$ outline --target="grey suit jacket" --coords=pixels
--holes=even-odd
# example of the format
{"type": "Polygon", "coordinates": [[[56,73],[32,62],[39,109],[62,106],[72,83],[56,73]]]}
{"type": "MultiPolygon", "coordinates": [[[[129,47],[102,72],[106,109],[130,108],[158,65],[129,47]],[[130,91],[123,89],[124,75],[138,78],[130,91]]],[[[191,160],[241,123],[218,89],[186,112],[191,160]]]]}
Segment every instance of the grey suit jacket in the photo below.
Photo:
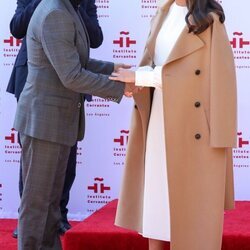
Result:
{"type": "Polygon", "coordinates": [[[67,145],[71,146],[75,144],[76,140],[81,140],[84,135],[84,108],[83,104],[84,100],[82,93],[94,95],[117,102],[121,100],[124,90],[124,84],[111,81],[107,78],[113,70],[115,64],[106,62],[94,60],[89,58],[89,41],[86,29],[83,22],[79,17],[69,0],[43,0],[36,9],[31,19],[27,33],[28,73],[27,81],[18,103],[14,124],[14,128],[23,134],[40,139],[67,145]]]}

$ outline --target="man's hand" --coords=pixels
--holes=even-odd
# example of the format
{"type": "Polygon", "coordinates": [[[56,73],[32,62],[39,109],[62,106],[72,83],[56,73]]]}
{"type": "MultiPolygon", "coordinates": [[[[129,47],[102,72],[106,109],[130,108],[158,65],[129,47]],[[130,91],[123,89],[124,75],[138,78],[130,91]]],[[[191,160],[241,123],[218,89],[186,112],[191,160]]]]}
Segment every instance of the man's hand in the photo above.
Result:
{"type": "Polygon", "coordinates": [[[127,97],[132,97],[133,95],[134,94],[139,93],[137,92],[143,88],[135,86],[135,72],[131,70],[120,68],[116,71],[118,72],[113,72],[111,76],[108,78],[111,80],[124,82],[126,84],[125,87],[124,95],[127,97]]]}
{"type": "Polygon", "coordinates": [[[110,80],[119,81],[127,83],[134,83],[135,81],[135,72],[131,70],[120,68],[116,71],[118,72],[113,72],[109,78],[110,80]]]}
{"type": "Polygon", "coordinates": [[[125,86],[124,95],[127,97],[132,97],[133,95],[134,94],[139,93],[137,92],[141,89],[137,87],[136,87],[134,83],[126,83],[125,86]]]}
{"type": "Polygon", "coordinates": [[[121,68],[126,69],[130,69],[131,67],[132,66],[127,64],[121,63],[117,63],[115,64],[114,65],[114,72],[116,72],[121,68]]]}

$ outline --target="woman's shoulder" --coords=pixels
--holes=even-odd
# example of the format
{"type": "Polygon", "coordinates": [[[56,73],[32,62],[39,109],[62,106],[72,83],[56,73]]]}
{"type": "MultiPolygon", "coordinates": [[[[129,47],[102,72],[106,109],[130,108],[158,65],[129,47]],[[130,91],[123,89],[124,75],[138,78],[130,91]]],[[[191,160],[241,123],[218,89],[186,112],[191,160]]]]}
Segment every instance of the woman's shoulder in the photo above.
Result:
{"type": "Polygon", "coordinates": [[[209,12],[209,14],[208,14],[213,20],[213,24],[223,24],[224,22],[225,21],[221,22],[220,17],[217,13],[213,12],[209,12]]]}
{"type": "Polygon", "coordinates": [[[212,36],[218,36],[222,38],[223,37],[227,40],[228,40],[228,36],[226,28],[224,23],[224,19],[223,21],[220,20],[220,16],[216,13],[212,12],[209,13],[210,15],[213,19],[213,23],[211,25],[212,36]]]}

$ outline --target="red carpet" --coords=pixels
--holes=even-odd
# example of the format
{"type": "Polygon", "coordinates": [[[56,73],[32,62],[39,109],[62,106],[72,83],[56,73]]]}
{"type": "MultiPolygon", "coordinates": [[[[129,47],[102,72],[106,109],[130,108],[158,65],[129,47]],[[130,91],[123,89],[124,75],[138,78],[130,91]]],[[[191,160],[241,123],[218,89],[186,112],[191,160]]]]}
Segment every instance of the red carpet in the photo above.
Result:
{"type": "MultiPolygon", "coordinates": [[[[81,223],[76,222],[72,222],[73,228],[69,231],[66,234],[62,239],[63,240],[64,250],[147,250],[147,241],[136,233],[113,226],[116,204],[117,201],[113,201],[102,209],[98,211],[81,223]]],[[[236,202],[236,210],[225,213],[225,221],[222,250],[250,250],[250,202],[236,202]]],[[[17,240],[12,238],[11,234],[16,225],[16,220],[1,220],[0,221],[0,250],[17,250],[17,240]]],[[[170,249],[166,246],[166,250],[170,249]]]]}
{"type": "MultiPolygon", "coordinates": [[[[138,235],[137,233],[119,228],[113,225],[117,200],[113,201],[100,210],[95,213],[84,221],[80,223],[69,231],[66,234],[64,238],[64,249],[67,250],[147,250],[147,240],[138,235]]],[[[236,202],[236,209],[225,214],[225,221],[222,250],[250,250],[250,202],[236,202]]],[[[168,244],[166,250],[170,249],[168,244]]]]}

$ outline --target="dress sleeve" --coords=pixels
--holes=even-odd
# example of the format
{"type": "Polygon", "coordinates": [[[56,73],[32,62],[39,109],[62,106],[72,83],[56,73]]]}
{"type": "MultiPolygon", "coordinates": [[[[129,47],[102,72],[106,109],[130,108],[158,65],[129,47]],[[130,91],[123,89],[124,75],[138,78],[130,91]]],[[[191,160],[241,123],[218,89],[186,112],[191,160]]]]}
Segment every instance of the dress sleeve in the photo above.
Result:
{"type": "Polygon", "coordinates": [[[160,89],[162,89],[162,66],[157,66],[153,68],[149,66],[145,66],[143,67],[139,67],[136,71],[135,73],[136,77],[135,85],[137,86],[144,87],[154,87],[160,89]]]}

